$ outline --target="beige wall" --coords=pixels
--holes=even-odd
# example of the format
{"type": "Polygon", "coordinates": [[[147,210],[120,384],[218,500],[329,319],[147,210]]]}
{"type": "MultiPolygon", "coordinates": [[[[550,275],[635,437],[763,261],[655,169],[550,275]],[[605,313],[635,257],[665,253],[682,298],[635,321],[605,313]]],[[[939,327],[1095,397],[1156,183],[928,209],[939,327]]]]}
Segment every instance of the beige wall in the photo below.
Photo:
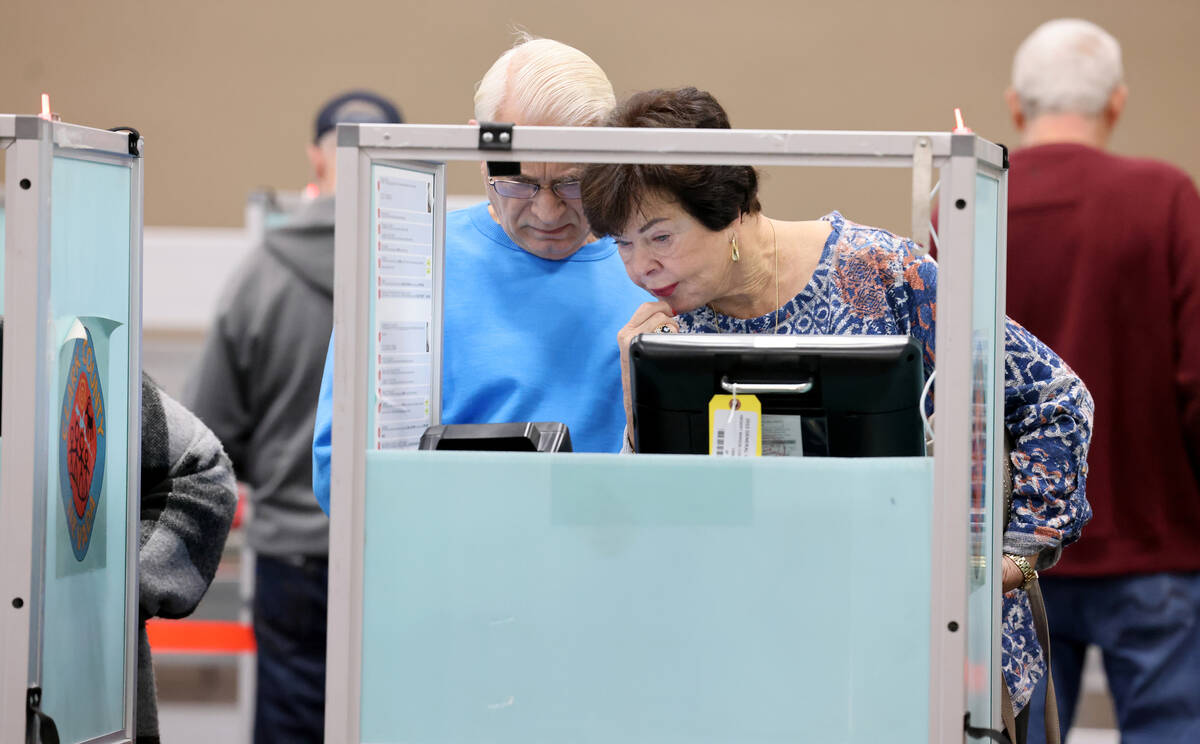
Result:
{"type": "MultiPolygon", "coordinates": [[[[1117,151],[1169,159],[1200,177],[1200,99],[1195,94],[1200,52],[1193,35],[1200,26],[1200,3],[1189,0],[1058,2],[941,2],[936,0],[808,2],[802,0],[663,2],[657,0],[438,2],[348,0],[342,3],[233,1],[177,2],[11,1],[0,12],[0,113],[34,113],[44,90],[65,120],[96,126],[134,125],[147,137],[146,220],[151,225],[239,225],[246,193],[255,187],[298,188],[308,179],[304,154],[316,105],[345,86],[368,86],[395,97],[413,123],[463,123],[470,115],[473,84],[510,41],[511,23],[583,48],[607,70],[620,95],[642,88],[693,84],[713,91],[729,110],[735,127],[755,128],[949,129],[953,106],[963,107],[970,127],[993,140],[1015,144],[1001,99],[1014,47],[1037,23],[1054,16],[1085,16],[1105,26],[1122,41],[1131,96],[1127,116],[1113,144],[1117,151]]],[[[811,215],[836,206],[853,218],[906,230],[908,187],[903,172],[880,171],[867,188],[844,172],[795,170],[769,176],[764,195],[767,212],[781,216],[811,215]]],[[[452,172],[465,184],[472,168],[462,165],[452,172]]]]}

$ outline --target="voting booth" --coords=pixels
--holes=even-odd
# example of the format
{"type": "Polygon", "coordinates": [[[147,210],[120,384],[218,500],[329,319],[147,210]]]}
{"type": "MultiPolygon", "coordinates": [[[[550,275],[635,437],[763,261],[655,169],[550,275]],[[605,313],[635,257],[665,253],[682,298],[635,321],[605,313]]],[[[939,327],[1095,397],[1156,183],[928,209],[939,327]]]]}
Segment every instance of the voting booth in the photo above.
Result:
{"type": "Polygon", "coordinates": [[[972,725],[1000,728],[999,629],[1003,387],[1002,383],[1006,152],[972,134],[390,125],[341,125],[338,130],[334,410],[326,740],[344,742],[881,742],[961,742],[967,714],[972,725]],[[940,222],[935,456],[866,458],[722,458],[697,456],[415,451],[421,432],[439,422],[441,319],[445,212],[446,162],[479,161],[896,167],[913,170],[913,236],[927,246],[934,198],[940,222]]]}
{"type": "Polygon", "coordinates": [[[2,243],[4,336],[0,460],[0,680],[0,741],[25,741],[27,718],[35,730],[47,730],[51,720],[62,742],[117,742],[133,740],[138,617],[137,572],[140,465],[140,374],[142,195],[142,141],[135,133],[97,130],[32,116],[0,115],[0,145],[5,157],[5,189],[2,243]]]}

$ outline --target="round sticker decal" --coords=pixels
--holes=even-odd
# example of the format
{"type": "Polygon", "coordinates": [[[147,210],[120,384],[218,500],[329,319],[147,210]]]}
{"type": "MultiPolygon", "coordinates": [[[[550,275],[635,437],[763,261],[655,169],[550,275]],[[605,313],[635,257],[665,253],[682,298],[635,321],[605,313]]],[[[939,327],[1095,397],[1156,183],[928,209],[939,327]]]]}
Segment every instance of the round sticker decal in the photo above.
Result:
{"type": "Polygon", "coordinates": [[[77,561],[83,561],[88,551],[103,485],[106,446],[104,400],[91,332],[83,327],[84,337],[76,338],[69,359],[69,369],[64,390],[60,420],[59,465],[59,479],[67,527],[73,552],[77,561]]]}

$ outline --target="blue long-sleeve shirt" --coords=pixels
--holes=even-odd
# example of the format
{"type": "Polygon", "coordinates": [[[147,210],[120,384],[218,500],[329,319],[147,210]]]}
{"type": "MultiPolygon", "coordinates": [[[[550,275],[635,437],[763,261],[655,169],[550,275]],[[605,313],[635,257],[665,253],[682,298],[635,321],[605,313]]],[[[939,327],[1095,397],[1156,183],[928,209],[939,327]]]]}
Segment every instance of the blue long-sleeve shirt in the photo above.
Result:
{"type": "MultiPolygon", "coordinates": [[[[624,424],[617,334],[639,306],[652,298],[630,282],[612,240],[589,242],[563,261],[544,260],[519,248],[489,215],[487,202],[447,215],[444,287],[442,403],[441,424],[552,421],[567,423],[574,451],[617,452],[621,448],[624,424]]],[[[333,358],[331,341],[318,401],[313,444],[313,487],[319,503],[329,512],[333,358]]]]}

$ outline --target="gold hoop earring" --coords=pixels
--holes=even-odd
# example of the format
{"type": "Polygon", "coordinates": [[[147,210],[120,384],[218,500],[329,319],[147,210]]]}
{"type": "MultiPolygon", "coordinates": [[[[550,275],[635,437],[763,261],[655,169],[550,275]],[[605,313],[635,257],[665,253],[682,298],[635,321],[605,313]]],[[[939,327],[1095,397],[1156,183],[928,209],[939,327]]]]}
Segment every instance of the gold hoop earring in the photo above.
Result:
{"type": "Polygon", "coordinates": [[[740,262],[740,253],[736,235],[736,233],[730,237],[731,253],[731,261],[735,263],[740,262]]]}

